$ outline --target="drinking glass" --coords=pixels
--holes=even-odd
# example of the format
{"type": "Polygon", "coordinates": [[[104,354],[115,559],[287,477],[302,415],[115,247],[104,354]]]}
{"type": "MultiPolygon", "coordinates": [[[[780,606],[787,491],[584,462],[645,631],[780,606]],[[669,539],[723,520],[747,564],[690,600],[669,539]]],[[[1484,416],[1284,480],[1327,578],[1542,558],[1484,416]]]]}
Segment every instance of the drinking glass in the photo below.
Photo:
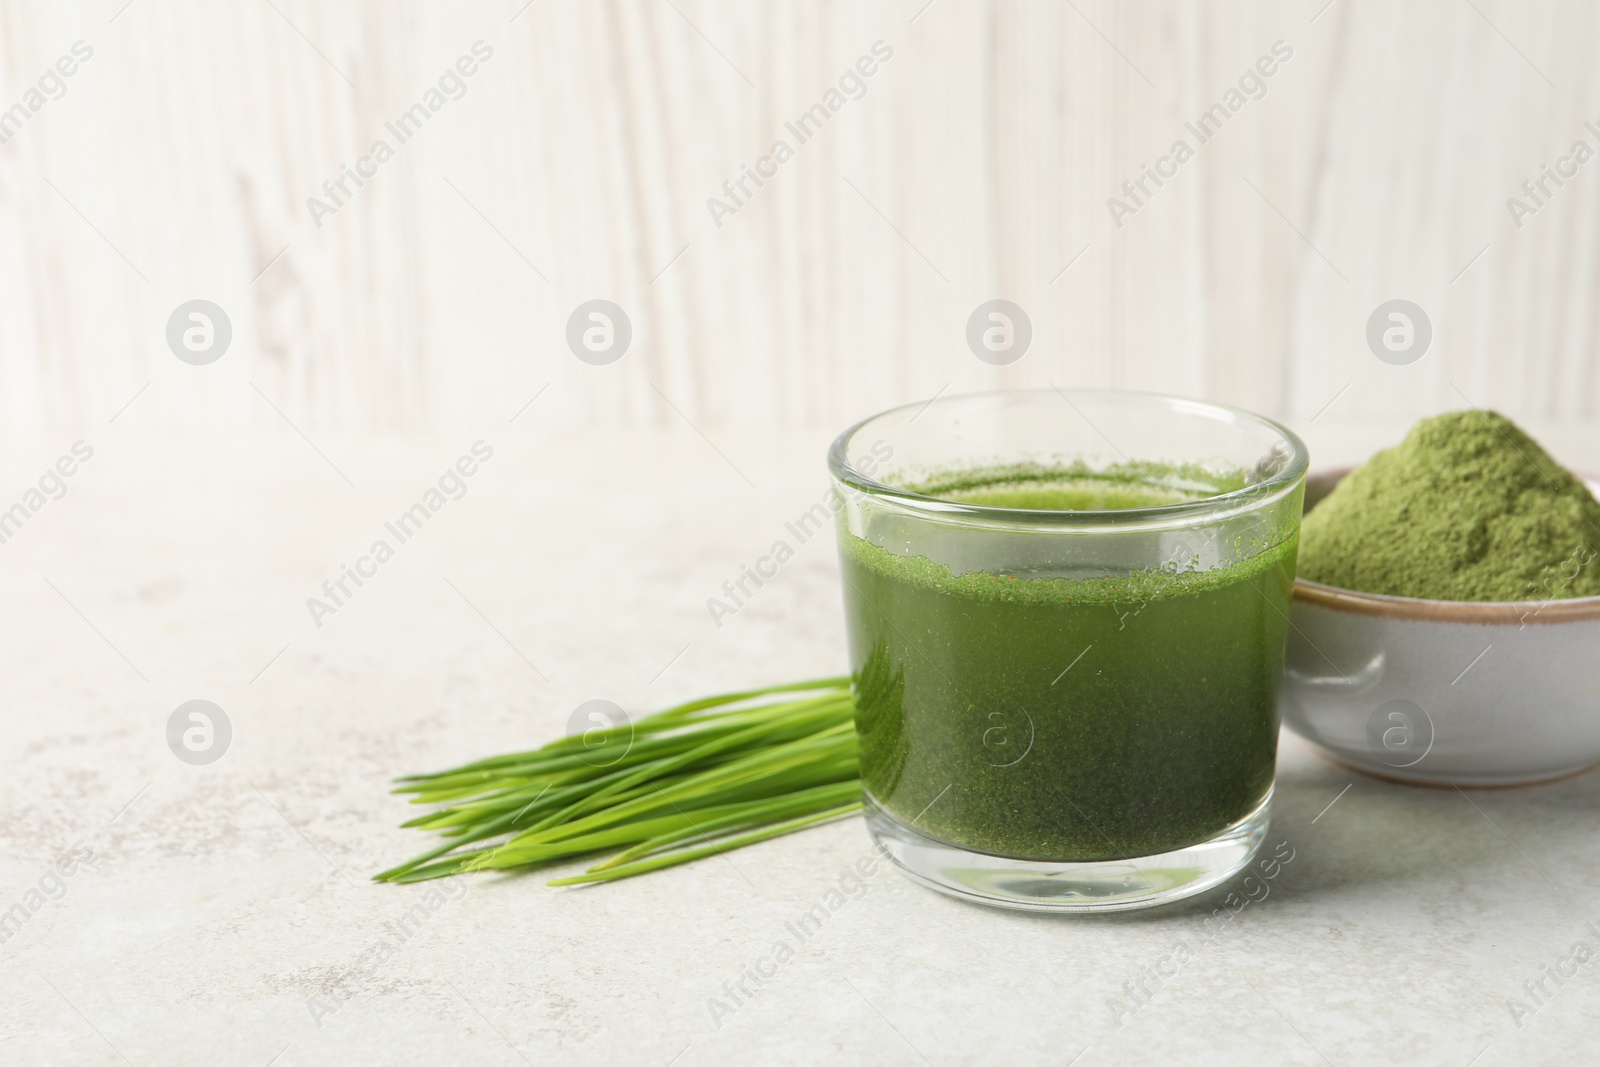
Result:
{"type": "Polygon", "coordinates": [[[847,429],[830,449],[865,807],[871,832],[895,863],[916,880],[958,897],[1023,909],[1105,911],[1163,904],[1213,887],[1249,863],[1268,828],[1279,724],[1278,705],[1308,452],[1295,434],[1266,418],[1211,403],[1143,393],[1046,389],[955,396],[889,410],[847,429]],[[984,504],[982,494],[942,491],[937,486],[982,485],[985,470],[1035,470],[1047,482],[1066,467],[1104,499],[1087,511],[984,504]],[[1115,507],[1123,483],[1144,506],[1115,507]]]}

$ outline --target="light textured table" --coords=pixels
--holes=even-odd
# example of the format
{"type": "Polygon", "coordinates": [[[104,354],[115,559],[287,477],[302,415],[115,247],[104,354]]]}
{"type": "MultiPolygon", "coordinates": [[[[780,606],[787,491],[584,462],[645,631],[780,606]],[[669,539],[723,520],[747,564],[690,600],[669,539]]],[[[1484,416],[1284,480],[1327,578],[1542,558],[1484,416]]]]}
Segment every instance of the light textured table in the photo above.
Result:
{"type": "MultiPolygon", "coordinates": [[[[1073,920],[994,911],[942,898],[881,867],[854,883],[868,840],[856,819],[617,885],[562,892],[533,877],[474,877],[442,888],[376,886],[366,876],[425,845],[388,779],[559,735],[579,702],[602,696],[639,712],[696,694],[840,671],[843,642],[833,545],[814,540],[738,615],[714,627],[704,602],[823,493],[822,435],[710,435],[729,462],[697,435],[557,437],[529,415],[435,441],[395,443],[313,436],[327,461],[297,436],[248,441],[163,436],[134,411],[89,435],[95,456],[0,549],[6,691],[0,905],[26,917],[0,947],[0,1060],[8,1064],[745,1063],[1423,1063],[1589,1063],[1600,1017],[1600,959],[1564,964],[1577,940],[1600,949],[1600,773],[1530,789],[1464,793],[1390,785],[1332,766],[1286,735],[1268,851],[1293,856],[1227,921],[1203,922],[1223,901],[1156,914],[1073,920]],[[319,629],[305,605],[481,437],[495,456],[319,629]],[[188,766],[166,747],[166,720],[182,701],[215,700],[232,721],[232,746],[214,765],[188,766]],[[60,879],[51,866],[76,846],[93,859],[60,879]],[[802,941],[794,924],[821,903],[827,920],[802,941]]],[[[1355,459],[1394,429],[1326,429],[1310,438],[1322,464],[1355,459]]],[[[72,441],[11,447],[0,467],[14,497],[72,441]]],[[[1548,431],[1563,459],[1595,466],[1600,447],[1580,426],[1548,431]]]]}

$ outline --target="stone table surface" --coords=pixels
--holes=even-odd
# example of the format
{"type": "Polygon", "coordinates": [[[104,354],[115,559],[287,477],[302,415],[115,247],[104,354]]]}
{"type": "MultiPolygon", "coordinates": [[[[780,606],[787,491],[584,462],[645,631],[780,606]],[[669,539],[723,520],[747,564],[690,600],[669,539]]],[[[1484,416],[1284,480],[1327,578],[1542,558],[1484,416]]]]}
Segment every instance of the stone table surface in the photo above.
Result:
{"type": "MultiPolygon", "coordinates": [[[[595,697],[641,712],[697,695],[841,671],[844,641],[833,544],[812,540],[737,614],[714,625],[705,602],[825,492],[822,433],[553,433],[532,417],[432,440],[181,437],[139,425],[136,413],[84,436],[94,455],[0,547],[5,705],[0,821],[0,1062],[39,1064],[719,1063],[1427,1063],[1590,1063],[1600,1022],[1600,772],[1532,788],[1462,792],[1387,784],[1337,767],[1285,734],[1268,852],[1283,860],[1234,912],[1223,897],[1155,913],[1081,919],[1002,912],[947,899],[876,866],[858,818],[615,885],[559,891],[530,876],[482,876],[404,888],[366,880],[425,844],[387,784],[392,776],[538,743],[565,732],[573,709],[595,697]],[[314,620],[306,604],[481,439],[494,455],[334,613],[314,620]],[[168,717],[193,698],[216,702],[232,726],[227,751],[208,766],[182,763],[166,744],[168,717]],[[803,940],[791,924],[821,903],[828,920],[803,940]]],[[[1309,427],[1318,466],[1358,460],[1404,427],[1309,427]]],[[[0,464],[8,508],[74,441],[10,446],[0,464]]],[[[1600,469],[1600,434],[1574,426],[1535,428],[1566,462],[1600,469]]]]}

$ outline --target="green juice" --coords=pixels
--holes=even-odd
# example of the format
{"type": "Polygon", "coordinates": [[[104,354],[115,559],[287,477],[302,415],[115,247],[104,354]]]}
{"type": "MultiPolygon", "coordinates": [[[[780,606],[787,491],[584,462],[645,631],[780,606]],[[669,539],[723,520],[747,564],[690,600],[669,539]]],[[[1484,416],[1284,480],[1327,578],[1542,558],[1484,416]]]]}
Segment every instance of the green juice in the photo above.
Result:
{"type": "MultiPolygon", "coordinates": [[[[1209,839],[1259,808],[1272,788],[1278,731],[1277,697],[1283,665],[1298,536],[1290,529],[1233,565],[1206,570],[1169,568],[1078,580],[970,571],[960,575],[922,556],[898,555],[845,532],[840,539],[846,610],[856,693],[861,772],[869,801],[926,837],[974,851],[1027,860],[1103,860],[1159,854],[1209,839]]],[[[954,485],[937,494],[947,499],[1014,508],[1100,510],[1161,505],[1202,496],[1191,488],[1099,480],[1026,481],[997,477],[990,483],[954,485]]]]}

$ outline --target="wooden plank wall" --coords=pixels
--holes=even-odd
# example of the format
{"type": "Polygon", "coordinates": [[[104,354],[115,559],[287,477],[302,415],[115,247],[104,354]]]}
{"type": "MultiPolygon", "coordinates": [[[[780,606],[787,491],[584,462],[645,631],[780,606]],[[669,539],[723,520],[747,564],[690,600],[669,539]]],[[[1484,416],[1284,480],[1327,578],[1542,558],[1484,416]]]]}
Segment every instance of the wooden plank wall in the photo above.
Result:
{"type": "Polygon", "coordinates": [[[474,3],[150,0],[58,3],[0,2],[0,109],[16,104],[78,40],[94,54],[0,149],[0,417],[12,433],[103,422],[137,394],[130,421],[232,429],[281,425],[263,395],[304,427],[411,433],[504,418],[548,382],[540,417],[570,427],[670,423],[681,413],[701,425],[836,425],[892,403],[997,385],[1115,385],[1202,395],[1297,420],[1391,418],[1479,402],[1539,420],[1594,418],[1599,400],[1596,295],[1600,160],[1587,162],[1518,227],[1505,202],[1580,140],[1600,152],[1599,8],[1582,2],[1307,0],[1291,3],[913,0],[775,4],[698,0],[514,0],[474,3]],[[1135,213],[1114,224],[1106,200],[1160,156],[1278,40],[1294,51],[1250,101],[1135,213]],[[230,353],[209,368],[178,363],[163,340],[168,314],[196,296],[221,304],[236,331],[230,353]],[[563,341],[567,314],[596,296],[619,302],[635,327],[629,354],[607,368],[578,362],[563,341]],[[1412,367],[1381,364],[1363,341],[1370,311],[1397,296],[1420,303],[1435,326],[1431,351],[1412,367]],[[968,314],[994,296],[1021,304],[1035,328],[1030,352],[1008,368],[979,363],[964,343],[968,314]],[[494,53],[411,141],[399,146],[385,129],[481,39],[494,53]],[[879,41],[893,56],[803,145],[785,129],[879,41]],[[397,151],[337,214],[313,220],[306,201],[382,137],[397,151]],[[795,152],[735,213],[715,220],[706,203],[782,138],[795,152]]]}

